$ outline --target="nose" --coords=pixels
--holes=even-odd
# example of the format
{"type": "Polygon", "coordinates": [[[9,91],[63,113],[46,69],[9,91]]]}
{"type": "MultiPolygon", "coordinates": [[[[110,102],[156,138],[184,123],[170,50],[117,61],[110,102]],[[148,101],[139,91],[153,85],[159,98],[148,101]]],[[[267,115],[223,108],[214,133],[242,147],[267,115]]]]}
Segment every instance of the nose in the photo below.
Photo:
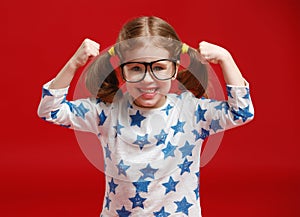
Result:
{"type": "Polygon", "coordinates": [[[149,66],[148,65],[145,77],[143,80],[145,82],[153,82],[155,78],[154,79],[152,72],[151,74],[151,70],[149,66]]]}

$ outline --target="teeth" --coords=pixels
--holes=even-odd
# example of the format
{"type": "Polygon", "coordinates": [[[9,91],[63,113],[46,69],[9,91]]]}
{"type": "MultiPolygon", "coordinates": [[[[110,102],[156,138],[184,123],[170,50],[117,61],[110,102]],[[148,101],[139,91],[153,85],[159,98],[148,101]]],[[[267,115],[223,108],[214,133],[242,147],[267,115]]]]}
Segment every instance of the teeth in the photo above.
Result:
{"type": "Polygon", "coordinates": [[[155,91],[155,89],[139,89],[143,92],[148,93],[154,93],[155,91]]]}

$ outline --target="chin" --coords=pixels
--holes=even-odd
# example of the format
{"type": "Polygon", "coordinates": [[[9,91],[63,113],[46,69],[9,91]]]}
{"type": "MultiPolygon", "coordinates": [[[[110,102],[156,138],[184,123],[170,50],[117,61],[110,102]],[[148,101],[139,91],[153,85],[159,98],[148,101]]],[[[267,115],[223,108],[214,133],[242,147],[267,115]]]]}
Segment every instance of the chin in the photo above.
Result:
{"type": "Polygon", "coordinates": [[[157,99],[147,99],[149,100],[144,99],[140,99],[140,98],[135,101],[135,104],[140,107],[149,108],[158,108],[164,105],[165,101],[165,97],[162,98],[161,96],[157,99]]]}

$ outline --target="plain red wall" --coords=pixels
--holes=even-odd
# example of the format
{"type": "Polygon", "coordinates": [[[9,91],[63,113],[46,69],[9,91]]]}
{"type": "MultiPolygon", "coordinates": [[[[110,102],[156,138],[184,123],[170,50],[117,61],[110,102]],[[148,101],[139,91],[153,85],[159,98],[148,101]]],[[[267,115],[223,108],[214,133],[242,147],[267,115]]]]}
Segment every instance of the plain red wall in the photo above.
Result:
{"type": "Polygon", "coordinates": [[[222,144],[213,160],[201,170],[201,201],[204,217],[293,217],[300,216],[299,203],[300,163],[299,165],[300,143],[297,135],[299,128],[299,42],[300,4],[295,0],[267,0],[187,1],[101,1],[97,0],[83,1],[58,0],[44,1],[33,0],[21,1],[1,1],[0,26],[1,77],[0,82],[1,93],[0,182],[0,216],[7,217],[25,216],[36,217],[99,217],[104,192],[103,175],[86,159],[77,142],[73,131],[46,123],[37,117],[36,112],[40,98],[42,84],[55,76],[68,59],[73,54],[84,38],[88,37],[99,42],[105,48],[114,43],[118,32],[123,23],[134,17],[144,15],[154,15],[162,17],[174,26],[183,41],[195,47],[203,40],[218,44],[230,50],[240,68],[251,85],[251,92],[256,112],[254,120],[247,125],[226,132],[222,144]]]}

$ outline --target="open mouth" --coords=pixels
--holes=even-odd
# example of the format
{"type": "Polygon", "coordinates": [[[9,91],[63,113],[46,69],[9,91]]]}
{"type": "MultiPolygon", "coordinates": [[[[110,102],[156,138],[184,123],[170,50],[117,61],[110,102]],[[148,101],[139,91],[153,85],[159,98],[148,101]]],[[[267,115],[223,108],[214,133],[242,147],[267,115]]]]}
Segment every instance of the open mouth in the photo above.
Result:
{"type": "Polygon", "coordinates": [[[139,89],[140,92],[148,94],[152,94],[156,92],[158,90],[154,88],[151,89],[139,89]]]}

